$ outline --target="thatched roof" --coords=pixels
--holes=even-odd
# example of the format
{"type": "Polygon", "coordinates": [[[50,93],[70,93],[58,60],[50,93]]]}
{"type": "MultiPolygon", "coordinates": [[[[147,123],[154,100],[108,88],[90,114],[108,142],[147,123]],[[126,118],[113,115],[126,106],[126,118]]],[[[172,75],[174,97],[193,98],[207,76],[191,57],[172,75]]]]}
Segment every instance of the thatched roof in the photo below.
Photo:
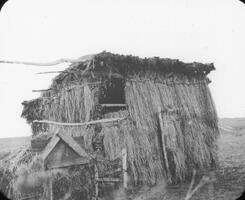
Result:
{"type": "MultiPolygon", "coordinates": [[[[113,64],[121,63],[125,63],[124,66],[125,69],[135,68],[136,69],[143,69],[158,70],[168,72],[183,73],[185,72],[192,73],[190,72],[197,73],[205,72],[206,74],[213,70],[215,70],[213,63],[208,63],[204,64],[199,62],[185,63],[177,59],[164,58],[154,57],[145,58],[141,58],[137,56],[115,54],[108,52],[105,51],[100,53],[88,56],[82,57],[81,58],[81,63],[84,63],[91,60],[98,61],[101,63],[97,63],[96,67],[103,66],[104,66],[110,63],[115,63],[113,64]]],[[[77,66],[77,62],[74,66],[74,64],[70,66],[66,72],[77,66]]],[[[120,67],[117,65],[113,65],[115,66],[110,66],[115,68],[120,67]]]]}
{"type": "Polygon", "coordinates": [[[100,53],[92,55],[80,57],[81,61],[82,62],[78,63],[72,64],[64,71],[58,75],[55,79],[57,81],[61,80],[69,73],[75,73],[81,70],[85,72],[89,70],[89,69],[110,68],[110,72],[115,71],[120,73],[124,75],[127,71],[136,70],[155,70],[160,71],[166,73],[175,73],[191,75],[203,74],[206,75],[215,69],[213,63],[209,63],[205,64],[196,62],[189,63],[185,63],[177,59],[161,58],[157,57],[145,58],[141,58],[137,56],[115,54],[105,51],[100,53]]]}
{"type": "MultiPolygon", "coordinates": [[[[114,54],[109,52],[103,51],[101,53],[83,56],[78,59],[80,61],[70,65],[70,66],[55,77],[54,78],[51,85],[49,89],[41,90],[41,97],[28,101],[22,102],[24,108],[21,117],[26,118],[29,124],[33,119],[42,119],[43,115],[42,110],[34,108],[39,108],[43,101],[43,97],[47,96],[49,97],[51,91],[57,92],[65,86],[67,90],[73,89],[77,87],[83,86],[81,82],[86,81],[94,79],[92,84],[97,84],[95,76],[112,77],[125,79],[128,73],[132,71],[143,71],[143,73],[147,71],[158,71],[164,74],[168,74],[171,76],[174,74],[181,74],[186,75],[189,77],[204,77],[208,74],[213,70],[215,70],[213,63],[209,63],[205,64],[197,62],[185,63],[177,59],[161,58],[157,57],[147,58],[141,58],[137,56],[127,55],[114,54]],[[67,87],[69,85],[72,87],[67,87]]],[[[211,81],[207,78],[205,78],[207,82],[211,81]]]]}

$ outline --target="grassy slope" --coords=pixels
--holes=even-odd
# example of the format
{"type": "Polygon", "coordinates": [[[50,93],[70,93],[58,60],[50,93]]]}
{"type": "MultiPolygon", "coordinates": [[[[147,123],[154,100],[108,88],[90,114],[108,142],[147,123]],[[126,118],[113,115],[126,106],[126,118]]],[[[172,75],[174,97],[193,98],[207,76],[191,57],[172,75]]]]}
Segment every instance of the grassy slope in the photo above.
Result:
{"type": "Polygon", "coordinates": [[[245,131],[245,118],[221,118],[219,121],[220,125],[229,126],[235,129],[236,130],[241,130],[245,131]]]}
{"type": "Polygon", "coordinates": [[[6,156],[11,152],[19,149],[24,147],[25,146],[29,145],[30,139],[30,137],[16,137],[14,138],[0,138],[0,160],[6,156]]]}

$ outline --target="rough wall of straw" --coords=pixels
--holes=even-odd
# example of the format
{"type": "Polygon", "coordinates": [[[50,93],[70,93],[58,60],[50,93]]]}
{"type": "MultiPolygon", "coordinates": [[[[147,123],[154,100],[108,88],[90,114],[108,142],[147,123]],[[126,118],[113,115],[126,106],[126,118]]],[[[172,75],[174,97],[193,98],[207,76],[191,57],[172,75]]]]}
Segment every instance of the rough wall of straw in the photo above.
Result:
{"type": "MultiPolygon", "coordinates": [[[[102,143],[103,143],[105,159],[111,161],[118,159],[121,159],[121,151],[126,147],[127,151],[128,171],[130,176],[130,184],[137,185],[146,184],[153,185],[163,178],[163,172],[161,164],[161,160],[159,158],[159,152],[155,151],[158,146],[154,146],[153,140],[156,140],[156,138],[148,137],[148,133],[146,129],[145,132],[140,132],[133,123],[131,119],[127,119],[119,123],[113,124],[101,124],[101,130],[98,134],[103,138],[102,143]]],[[[95,132],[86,132],[84,137],[86,149],[91,149],[94,137],[98,136],[95,132]]],[[[129,114],[127,110],[123,111],[115,112],[108,113],[104,115],[105,118],[120,117],[127,117],[129,114]]]]}
{"type": "Polygon", "coordinates": [[[94,66],[92,60],[70,66],[66,72],[60,74],[54,78],[49,90],[42,92],[41,97],[37,99],[31,101],[27,101],[23,102],[24,108],[22,112],[22,117],[26,118],[28,123],[31,123],[32,131],[34,136],[40,133],[45,132],[53,132],[60,128],[56,126],[38,123],[32,123],[32,121],[37,120],[47,120],[63,122],[83,122],[91,120],[95,116],[91,116],[91,113],[93,113],[94,105],[97,104],[95,96],[97,96],[99,92],[98,84],[100,83],[100,79],[88,77],[84,78],[83,75],[85,73],[83,72],[94,66]]]}
{"type": "Polygon", "coordinates": [[[84,85],[83,87],[74,88],[69,90],[70,89],[62,89],[56,97],[50,100],[44,104],[44,111],[43,116],[44,114],[45,119],[58,121],[61,122],[77,122],[88,121],[90,118],[90,114],[93,107],[94,98],[92,93],[88,85],[84,85]]]}
{"type": "Polygon", "coordinates": [[[159,133],[159,126],[157,116],[159,106],[163,110],[169,109],[172,110],[177,110],[178,114],[167,115],[163,113],[163,122],[164,132],[166,139],[167,158],[171,166],[171,175],[173,181],[181,180],[185,178],[193,167],[201,169],[205,169],[212,166],[215,162],[216,156],[216,139],[219,134],[217,124],[217,117],[214,105],[211,97],[206,78],[203,76],[189,77],[181,75],[173,75],[168,77],[157,73],[151,72],[145,73],[133,73],[131,77],[127,81],[125,89],[126,101],[131,118],[135,121],[139,137],[144,137],[146,141],[150,141],[148,149],[153,149],[152,153],[157,154],[160,161],[159,155],[162,151],[159,147],[157,140],[159,133]]]}
{"type": "MultiPolygon", "coordinates": [[[[70,89],[66,87],[62,89],[57,93],[53,93],[50,98],[43,98],[42,108],[42,119],[53,121],[64,122],[68,123],[71,122],[85,122],[91,120],[96,98],[95,99],[95,94],[98,90],[98,88],[91,89],[87,83],[79,85],[76,88],[75,86],[70,89]]],[[[34,135],[36,135],[40,132],[44,132],[47,131],[53,133],[65,131],[70,135],[75,136],[80,136],[84,131],[84,127],[65,127],[54,125],[46,125],[46,130],[38,129],[38,123],[34,123],[36,128],[37,129],[33,129],[34,135]]]]}

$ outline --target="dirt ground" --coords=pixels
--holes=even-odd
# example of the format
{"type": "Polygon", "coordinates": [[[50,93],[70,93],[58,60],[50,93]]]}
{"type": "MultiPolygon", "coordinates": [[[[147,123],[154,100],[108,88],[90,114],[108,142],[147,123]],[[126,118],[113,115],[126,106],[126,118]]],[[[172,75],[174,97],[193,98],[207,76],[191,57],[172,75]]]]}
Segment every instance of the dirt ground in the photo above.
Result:
{"type": "MultiPolygon", "coordinates": [[[[205,185],[201,188],[192,196],[191,200],[202,200],[206,199],[215,200],[234,200],[239,197],[241,193],[245,190],[245,131],[236,131],[232,132],[222,132],[220,137],[218,141],[219,150],[218,154],[219,160],[219,165],[215,172],[216,180],[214,183],[209,183],[205,185]]],[[[184,200],[188,189],[191,182],[187,182],[178,185],[172,186],[168,186],[164,183],[150,189],[146,189],[138,195],[132,199],[137,200],[184,200]]]]}

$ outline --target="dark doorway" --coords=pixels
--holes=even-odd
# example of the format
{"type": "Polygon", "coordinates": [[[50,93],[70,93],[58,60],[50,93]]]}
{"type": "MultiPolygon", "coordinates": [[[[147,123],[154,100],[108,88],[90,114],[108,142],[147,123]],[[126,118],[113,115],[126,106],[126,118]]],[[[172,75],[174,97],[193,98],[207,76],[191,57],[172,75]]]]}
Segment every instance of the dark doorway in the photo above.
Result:
{"type": "Polygon", "coordinates": [[[124,85],[125,85],[124,81],[125,80],[119,79],[114,78],[106,82],[105,86],[102,90],[102,95],[101,93],[99,100],[101,105],[102,104],[124,104],[125,102],[124,85]]]}
{"type": "Polygon", "coordinates": [[[116,78],[112,78],[106,82],[104,86],[101,90],[101,94],[99,98],[99,103],[102,105],[104,113],[105,112],[112,112],[120,110],[125,108],[125,90],[124,92],[125,85],[125,81],[122,79],[116,78]]]}

